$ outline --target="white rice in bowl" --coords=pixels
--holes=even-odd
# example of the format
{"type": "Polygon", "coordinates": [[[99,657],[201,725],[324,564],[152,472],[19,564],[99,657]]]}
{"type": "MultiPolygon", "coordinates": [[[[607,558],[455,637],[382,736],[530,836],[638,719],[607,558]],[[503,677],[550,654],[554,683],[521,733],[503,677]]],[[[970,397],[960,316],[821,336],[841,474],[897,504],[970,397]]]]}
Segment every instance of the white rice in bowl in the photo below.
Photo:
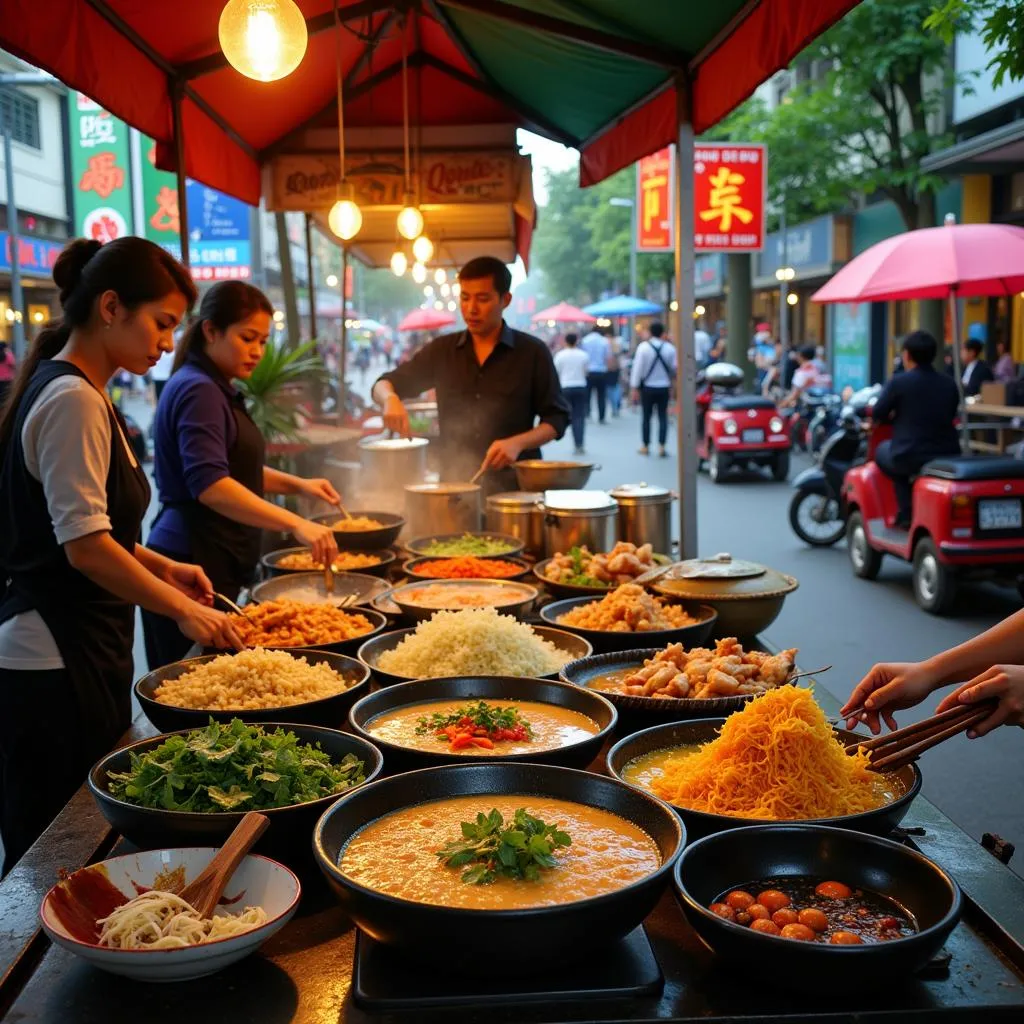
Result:
{"type": "Polygon", "coordinates": [[[499,675],[535,677],[558,672],[572,657],[536,634],[530,626],[490,608],[439,612],[420,624],[392,650],[380,652],[376,664],[382,671],[408,678],[422,678],[463,675],[499,675]]]}
{"type": "Polygon", "coordinates": [[[308,662],[305,658],[257,647],[232,654],[221,655],[190,670],[177,678],[164,681],[153,693],[153,698],[163,704],[198,710],[239,711],[275,708],[323,699],[349,689],[349,681],[326,664],[308,662]]]}

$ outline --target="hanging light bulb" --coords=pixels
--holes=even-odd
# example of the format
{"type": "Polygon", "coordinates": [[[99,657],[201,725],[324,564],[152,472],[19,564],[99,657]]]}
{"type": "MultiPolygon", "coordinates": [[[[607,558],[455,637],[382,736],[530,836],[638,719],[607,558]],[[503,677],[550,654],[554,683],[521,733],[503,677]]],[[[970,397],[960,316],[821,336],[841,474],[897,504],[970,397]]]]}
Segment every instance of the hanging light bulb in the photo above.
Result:
{"type": "Polygon", "coordinates": [[[284,78],[295,70],[302,60],[307,48],[308,36],[305,19],[293,0],[230,0],[221,11],[218,27],[219,43],[226,59],[241,74],[256,81],[269,82],[284,78]]]}
{"type": "Polygon", "coordinates": [[[447,307],[450,312],[455,312],[457,307],[455,301],[448,301],[447,307]]]}
{"type": "Polygon", "coordinates": [[[450,296],[451,292],[451,287],[446,282],[440,285],[440,292],[442,296],[446,298],[450,296]]]}
{"type": "Polygon", "coordinates": [[[351,240],[359,231],[362,225],[362,213],[355,201],[351,185],[343,184],[341,188],[339,199],[332,207],[328,216],[328,222],[331,229],[336,235],[344,241],[351,240]]]}
{"type": "Polygon", "coordinates": [[[425,264],[430,261],[434,253],[434,246],[431,240],[425,235],[422,234],[413,241],[412,251],[417,261],[425,264]]]}
{"type": "Polygon", "coordinates": [[[447,279],[446,271],[442,268],[438,268],[435,272],[434,278],[436,283],[439,285],[445,283],[447,279]]]}
{"type": "Polygon", "coordinates": [[[424,223],[422,214],[414,202],[414,196],[410,193],[406,193],[404,207],[400,212],[397,219],[397,228],[400,235],[409,240],[417,239],[423,233],[424,223]]]}
{"type": "Polygon", "coordinates": [[[427,268],[421,263],[417,261],[413,264],[412,271],[412,279],[418,284],[422,284],[426,281],[427,275],[427,268]]]}
{"type": "Polygon", "coordinates": [[[457,297],[459,296],[461,290],[460,285],[457,280],[452,286],[452,294],[457,297]]]}
{"type": "Polygon", "coordinates": [[[394,274],[399,277],[404,276],[408,267],[408,260],[404,251],[399,249],[394,252],[391,257],[390,264],[391,269],[394,274]]]}

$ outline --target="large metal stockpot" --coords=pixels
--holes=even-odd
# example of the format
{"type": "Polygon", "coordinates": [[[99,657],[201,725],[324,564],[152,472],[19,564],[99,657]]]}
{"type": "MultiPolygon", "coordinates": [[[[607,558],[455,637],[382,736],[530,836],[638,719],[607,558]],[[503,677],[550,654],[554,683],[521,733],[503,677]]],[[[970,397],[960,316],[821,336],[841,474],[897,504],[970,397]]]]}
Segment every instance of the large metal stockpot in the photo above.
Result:
{"type": "Polygon", "coordinates": [[[647,543],[651,544],[655,553],[670,554],[672,539],[672,504],[676,496],[669,489],[640,482],[636,484],[623,484],[609,492],[618,504],[618,539],[640,546],[647,543]]]}
{"type": "Polygon", "coordinates": [[[391,438],[376,437],[363,439],[359,444],[359,452],[364,478],[361,484],[364,491],[399,493],[401,488],[407,485],[421,483],[426,479],[428,438],[391,438]]]}
{"type": "Polygon", "coordinates": [[[593,553],[610,551],[617,539],[618,504],[607,492],[584,490],[545,491],[543,507],[544,517],[545,553],[549,557],[561,552],[567,552],[574,546],[587,546],[593,553]]]}
{"type": "Polygon", "coordinates": [[[453,483],[418,483],[405,486],[405,505],[409,536],[414,537],[475,532],[481,530],[481,487],[475,484],[457,482],[453,483]]]}
{"type": "Polygon", "coordinates": [[[488,496],[485,502],[485,524],[488,531],[515,537],[524,543],[526,552],[535,557],[542,557],[545,551],[543,497],[542,492],[514,491],[500,493],[488,496]]]}

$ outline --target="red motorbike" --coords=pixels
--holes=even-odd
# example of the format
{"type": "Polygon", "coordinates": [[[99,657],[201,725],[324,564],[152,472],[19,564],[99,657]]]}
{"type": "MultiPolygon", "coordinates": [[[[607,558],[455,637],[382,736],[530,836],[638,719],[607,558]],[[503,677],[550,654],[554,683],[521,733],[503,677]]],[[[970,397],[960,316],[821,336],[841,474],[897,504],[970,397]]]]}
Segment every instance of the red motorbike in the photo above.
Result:
{"type": "Polygon", "coordinates": [[[702,386],[697,395],[698,425],[698,457],[707,467],[710,479],[719,484],[733,466],[750,467],[769,466],[774,480],[785,481],[789,473],[791,442],[788,424],[771,398],[739,392],[744,380],[743,370],[733,364],[715,362],[703,371],[702,386]]]}
{"type": "Polygon", "coordinates": [[[873,460],[878,445],[892,434],[890,426],[875,425],[869,440],[867,461],[850,469],[845,476],[842,495],[848,512],[846,537],[852,570],[860,578],[875,579],[887,553],[912,563],[914,597],[923,609],[937,615],[950,610],[959,581],[966,579],[986,579],[1020,588],[1024,564],[1024,461],[1005,456],[954,456],[937,458],[926,464],[912,484],[913,508],[910,530],[895,527],[898,509],[893,484],[873,460]]]}

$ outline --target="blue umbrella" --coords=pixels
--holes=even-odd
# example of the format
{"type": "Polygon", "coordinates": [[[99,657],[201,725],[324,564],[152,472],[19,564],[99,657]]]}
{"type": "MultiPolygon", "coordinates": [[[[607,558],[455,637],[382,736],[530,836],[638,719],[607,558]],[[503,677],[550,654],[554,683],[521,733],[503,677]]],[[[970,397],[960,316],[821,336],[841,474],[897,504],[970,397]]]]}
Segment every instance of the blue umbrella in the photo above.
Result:
{"type": "Polygon", "coordinates": [[[663,306],[637,297],[626,295],[618,295],[584,307],[584,311],[596,317],[634,316],[661,313],[663,306]]]}

